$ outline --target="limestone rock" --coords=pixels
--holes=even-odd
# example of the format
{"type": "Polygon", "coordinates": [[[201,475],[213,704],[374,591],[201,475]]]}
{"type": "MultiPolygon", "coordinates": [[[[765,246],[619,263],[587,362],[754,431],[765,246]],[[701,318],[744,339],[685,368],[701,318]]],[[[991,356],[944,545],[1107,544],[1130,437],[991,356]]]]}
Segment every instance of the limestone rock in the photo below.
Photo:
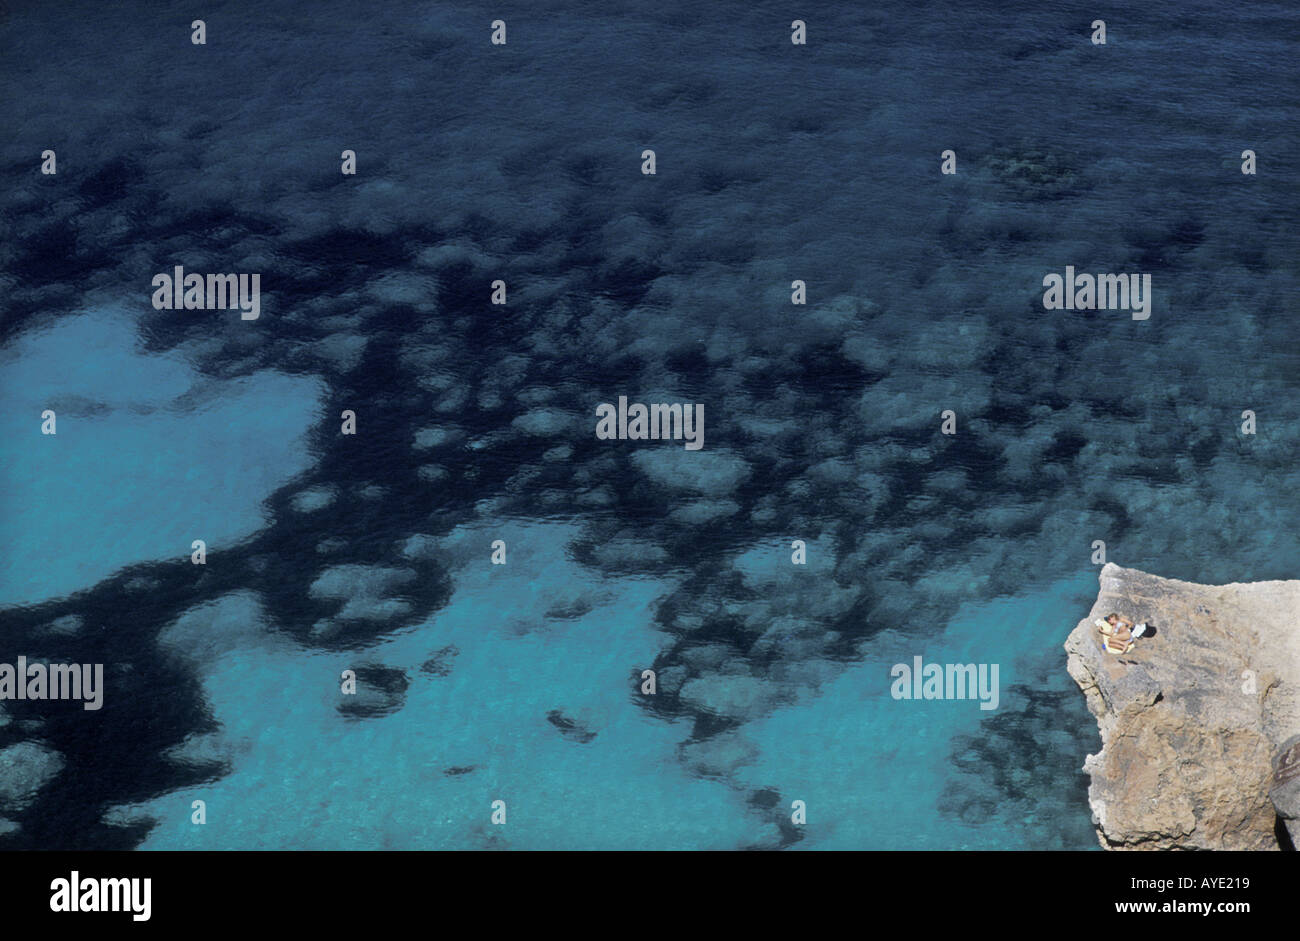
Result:
{"type": "Polygon", "coordinates": [[[1108,563],[1100,573],[1100,592],[1092,609],[1067,638],[1068,668],[1098,722],[1103,748],[1088,756],[1083,769],[1091,775],[1089,798],[1102,847],[1113,849],[1278,849],[1276,826],[1280,816],[1294,835],[1300,809],[1286,758],[1300,725],[1300,580],[1209,586],[1167,579],[1108,563]],[[1094,620],[1111,612],[1156,625],[1156,636],[1140,638],[1132,652],[1118,657],[1102,651],[1094,620]]]}

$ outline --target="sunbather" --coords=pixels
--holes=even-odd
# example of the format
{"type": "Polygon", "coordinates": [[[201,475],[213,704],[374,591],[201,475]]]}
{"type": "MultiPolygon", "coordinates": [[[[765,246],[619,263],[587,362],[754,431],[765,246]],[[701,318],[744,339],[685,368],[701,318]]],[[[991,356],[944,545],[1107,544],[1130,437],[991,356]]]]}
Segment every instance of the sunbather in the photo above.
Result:
{"type": "Polygon", "coordinates": [[[1102,635],[1102,647],[1106,652],[1117,655],[1128,653],[1135,645],[1135,639],[1144,632],[1146,625],[1142,624],[1140,629],[1135,629],[1133,622],[1112,612],[1103,619],[1098,619],[1095,623],[1102,635]]]}

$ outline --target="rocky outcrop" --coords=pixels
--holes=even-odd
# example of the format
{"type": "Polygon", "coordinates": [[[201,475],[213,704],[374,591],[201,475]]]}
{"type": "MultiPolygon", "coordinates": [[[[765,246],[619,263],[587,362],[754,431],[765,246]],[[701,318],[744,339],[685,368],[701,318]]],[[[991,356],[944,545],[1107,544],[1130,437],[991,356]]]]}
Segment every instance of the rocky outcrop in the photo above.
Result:
{"type": "Polygon", "coordinates": [[[1091,777],[1089,799],[1101,846],[1110,849],[1273,849],[1300,842],[1300,621],[1300,581],[1278,581],[1210,586],[1162,578],[1108,563],[1100,572],[1100,592],[1092,609],[1067,638],[1068,667],[1098,722],[1103,749],[1087,758],[1083,768],[1091,777]],[[1156,636],[1141,639],[1130,653],[1117,657],[1102,650],[1093,620],[1112,612],[1156,625],[1156,636]]]}

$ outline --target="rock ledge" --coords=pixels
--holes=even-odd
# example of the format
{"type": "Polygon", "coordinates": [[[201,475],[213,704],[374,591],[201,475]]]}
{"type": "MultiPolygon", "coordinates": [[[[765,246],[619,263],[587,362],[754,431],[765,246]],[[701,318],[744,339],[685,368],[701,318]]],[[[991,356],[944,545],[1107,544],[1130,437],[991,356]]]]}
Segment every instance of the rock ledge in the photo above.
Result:
{"type": "Polygon", "coordinates": [[[1100,592],[1092,609],[1067,638],[1068,670],[1085,695],[1089,709],[1097,719],[1102,740],[1101,752],[1087,757],[1083,768],[1091,777],[1089,798],[1102,847],[1110,849],[1278,849],[1285,840],[1300,846],[1300,594],[1300,580],[1210,586],[1162,578],[1109,563],[1100,572],[1100,592]],[[1102,651],[1093,621],[1113,611],[1157,626],[1156,636],[1142,639],[1131,653],[1117,657],[1102,651]]]}

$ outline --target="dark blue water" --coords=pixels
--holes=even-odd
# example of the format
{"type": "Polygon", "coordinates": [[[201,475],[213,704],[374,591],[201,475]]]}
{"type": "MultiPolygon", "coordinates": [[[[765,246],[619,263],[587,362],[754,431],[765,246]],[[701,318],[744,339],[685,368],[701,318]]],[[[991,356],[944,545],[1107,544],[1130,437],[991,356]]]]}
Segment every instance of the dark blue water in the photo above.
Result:
{"type": "Polygon", "coordinates": [[[0,232],[0,539],[0,663],[25,657],[106,664],[105,707],[8,701],[0,714],[0,846],[174,848],[1091,848],[1083,759],[1100,741],[1065,668],[1061,643],[1096,595],[1095,540],[1120,564],[1203,583],[1296,577],[1300,562],[1297,375],[1298,19],[1288,4],[842,4],[565,4],[515,9],[399,2],[359,11],[355,4],[18,4],[0,18],[0,232]],[[618,399],[704,404],[706,445],[596,440],[594,407],[618,399]],[[1152,275],[1153,312],[1043,310],[1042,278],[1066,268],[1152,275]],[[178,264],[193,272],[260,272],[263,312],[153,309],[151,279],[178,264]],[[894,700],[890,666],[911,660],[999,665],[999,703],[894,700]],[[808,22],[808,45],[789,43],[792,17],[808,22]],[[357,671],[361,695],[339,695],[345,669],[357,671]],[[509,286],[505,307],[488,303],[494,279],[509,286]],[[190,564],[192,540],[208,543],[207,565],[190,564]],[[195,17],[206,18],[207,45],[189,42],[195,17]],[[495,18],[507,20],[507,45],[489,43],[495,18]],[[807,282],[807,306],[789,303],[794,279],[807,282]],[[357,175],[339,173],[342,150],[356,151],[357,175]],[[1096,18],[1107,20],[1107,45],[1088,41],[1096,18]],[[43,150],[57,152],[57,175],[39,173],[43,150]],[[657,695],[640,694],[644,669],[657,671],[657,695]],[[57,412],[57,436],[41,435],[43,410],[57,412]],[[807,543],[807,566],[791,565],[792,541],[807,543]],[[1258,174],[1240,173],[1244,149],[1257,152],[1258,174]],[[938,172],[946,149],[957,152],[957,175],[938,172]],[[340,434],[342,411],[357,414],[357,435],[340,434]],[[191,824],[192,801],[207,802],[207,824],[191,824]],[[657,174],[641,174],[642,150],[655,150],[657,174]]]}

